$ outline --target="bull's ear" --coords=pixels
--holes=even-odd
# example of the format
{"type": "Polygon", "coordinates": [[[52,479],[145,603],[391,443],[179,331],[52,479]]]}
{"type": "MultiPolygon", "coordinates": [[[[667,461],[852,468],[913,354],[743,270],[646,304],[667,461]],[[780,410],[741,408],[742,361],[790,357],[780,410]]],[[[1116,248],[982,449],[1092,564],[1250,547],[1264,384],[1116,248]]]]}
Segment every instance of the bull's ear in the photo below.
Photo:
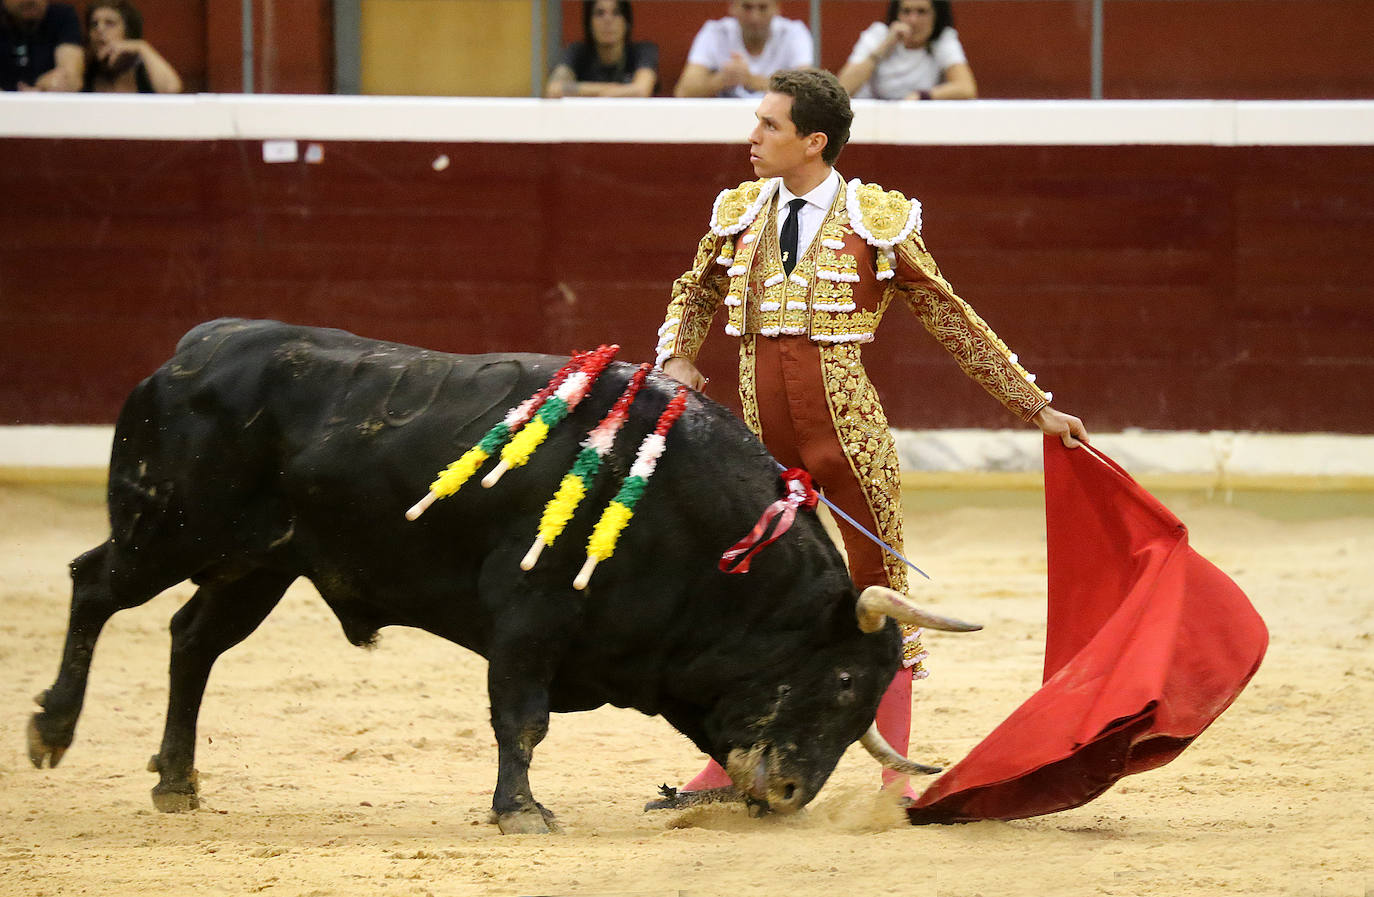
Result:
{"type": "Polygon", "coordinates": [[[889,588],[875,585],[865,588],[856,604],[856,615],[859,628],[866,633],[878,632],[884,626],[888,615],[903,623],[944,631],[967,632],[981,630],[981,624],[975,624],[933,614],[918,607],[907,597],[889,588]]]}

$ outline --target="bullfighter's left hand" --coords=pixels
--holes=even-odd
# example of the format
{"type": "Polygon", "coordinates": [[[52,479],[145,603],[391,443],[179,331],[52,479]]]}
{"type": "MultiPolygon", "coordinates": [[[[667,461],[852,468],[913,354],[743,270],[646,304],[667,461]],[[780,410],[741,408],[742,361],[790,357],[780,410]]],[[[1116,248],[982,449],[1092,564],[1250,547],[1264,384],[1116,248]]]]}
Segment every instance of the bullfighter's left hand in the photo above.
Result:
{"type": "Polygon", "coordinates": [[[1060,437],[1064,445],[1071,448],[1078,448],[1080,444],[1088,442],[1086,430],[1081,420],[1075,416],[1061,412],[1046,405],[1031,420],[1046,434],[1060,437]]]}

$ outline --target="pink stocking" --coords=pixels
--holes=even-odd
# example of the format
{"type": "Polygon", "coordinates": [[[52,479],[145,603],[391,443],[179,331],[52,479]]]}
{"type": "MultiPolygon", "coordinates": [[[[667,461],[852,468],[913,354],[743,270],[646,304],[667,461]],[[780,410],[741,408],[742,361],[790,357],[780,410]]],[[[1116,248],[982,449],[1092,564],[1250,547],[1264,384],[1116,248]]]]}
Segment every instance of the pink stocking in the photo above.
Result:
{"type": "Polygon", "coordinates": [[[713,760],[710,760],[705,768],[694,778],[683,787],[682,791],[698,791],[732,786],[733,782],[723,768],[713,760]]]}
{"type": "MultiPolygon", "coordinates": [[[[911,713],[912,670],[904,667],[897,672],[880,702],[876,717],[877,726],[880,734],[898,752],[905,755],[909,745],[911,713]]],[[[903,776],[896,772],[884,769],[882,773],[883,786],[887,787],[903,776]]],[[[906,796],[915,798],[916,793],[908,783],[904,792],[906,796]]]]}

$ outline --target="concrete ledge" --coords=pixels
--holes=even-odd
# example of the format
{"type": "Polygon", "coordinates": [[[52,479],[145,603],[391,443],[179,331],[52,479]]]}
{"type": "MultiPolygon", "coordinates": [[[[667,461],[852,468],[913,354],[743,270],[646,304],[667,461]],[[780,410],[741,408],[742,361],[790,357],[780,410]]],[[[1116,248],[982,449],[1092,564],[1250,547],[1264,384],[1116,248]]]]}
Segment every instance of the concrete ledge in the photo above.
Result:
{"type": "MultiPolygon", "coordinates": [[[[1240,432],[1128,431],[1093,435],[1093,443],[1148,487],[1191,490],[1242,489],[1347,491],[1374,490],[1374,436],[1337,434],[1284,434],[1240,432]]],[[[922,488],[1040,488],[1042,437],[1036,430],[963,430],[899,431],[895,432],[904,485],[922,488]]],[[[113,436],[112,426],[0,426],[0,482],[24,483],[45,482],[101,483],[105,477],[113,436]]]]}
{"type": "Polygon", "coordinates": [[[21,425],[17,426],[0,426],[0,470],[77,470],[82,468],[103,470],[107,467],[112,447],[114,427],[109,425],[21,425]]]}
{"type": "MultiPolygon", "coordinates": [[[[1150,491],[1229,494],[1234,492],[1307,493],[1361,493],[1374,492],[1374,476],[1350,477],[1338,476],[1262,475],[1238,475],[1220,479],[1214,475],[1196,474],[1133,474],[1133,478],[1150,491]]],[[[1040,490],[1043,486],[1043,472],[941,471],[903,471],[901,480],[903,490],[924,491],[1007,491],[1040,490]]]]}
{"type": "MultiPolygon", "coordinates": [[[[0,137],[177,140],[279,139],[444,142],[740,143],[753,125],[754,100],[460,98],[204,94],[167,96],[32,93],[0,94],[0,137]]],[[[1362,146],[1374,144],[1374,100],[1237,101],[1233,100],[985,100],[931,104],[859,100],[852,143],[903,145],[1069,145],[1362,146]]]]}
{"type": "MultiPolygon", "coordinates": [[[[1239,477],[1374,478],[1374,436],[1338,434],[1286,434],[1222,431],[1129,431],[1091,435],[1094,444],[1135,476],[1160,476],[1209,477],[1221,483],[1239,477]]],[[[976,471],[1009,473],[1041,471],[1042,435],[1034,429],[896,431],[898,452],[903,471],[922,472],[976,471]]]]}

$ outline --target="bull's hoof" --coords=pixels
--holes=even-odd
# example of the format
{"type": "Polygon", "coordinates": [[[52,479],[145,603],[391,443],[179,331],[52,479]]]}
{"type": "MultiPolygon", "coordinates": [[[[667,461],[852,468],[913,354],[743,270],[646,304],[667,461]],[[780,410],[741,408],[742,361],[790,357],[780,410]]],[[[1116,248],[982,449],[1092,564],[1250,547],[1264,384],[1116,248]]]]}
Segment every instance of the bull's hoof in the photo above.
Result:
{"type": "Polygon", "coordinates": [[[536,802],[535,809],[525,809],[499,815],[493,810],[489,819],[497,824],[503,834],[543,834],[558,833],[560,829],[554,813],[536,802]]]}
{"type": "Polygon", "coordinates": [[[55,768],[60,762],[70,744],[70,739],[64,744],[60,744],[44,735],[40,721],[43,714],[33,714],[27,726],[26,735],[29,758],[36,768],[43,769],[46,761],[48,768],[55,768]]]}
{"type": "Polygon", "coordinates": [[[551,829],[540,813],[522,812],[498,816],[498,826],[503,834],[551,834],[551,829]]]}
{"type": "Polygon", "coordinates": [[[556,833],[560,830],[550,813],[545,812],[522,811],[497,816],[497,823],[502,834],[549,834],[556,833]]]}
{"type": "Polygon", "coordinates": [[[165,788],[160,785],[152,788],[152,801],[157,810],[164,813],[178,813],[194,811],[199,808],[199,799],[194,787],[165,788]]]}
{"type": "Polygon", "coordinates": [[[152,799],[155,807],[158,811],[166,813],[177,813],[194,811],[199,808],[198,788],[199,782],[198,770],[192,769],[184,780],[170,779],[163,771],[163,763],[159,755],[152,755],[147,766],[148,771],[163,774],[163,779],[151,791],[152,799]]]}

